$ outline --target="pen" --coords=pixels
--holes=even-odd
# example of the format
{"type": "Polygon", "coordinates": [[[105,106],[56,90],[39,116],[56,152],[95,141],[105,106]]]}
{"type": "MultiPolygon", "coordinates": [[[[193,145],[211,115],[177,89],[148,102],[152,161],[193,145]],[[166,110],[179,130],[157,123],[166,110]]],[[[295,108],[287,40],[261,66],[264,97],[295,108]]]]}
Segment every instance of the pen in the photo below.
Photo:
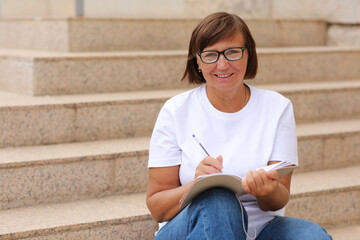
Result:
{"type": "Polygon", "coordinates": [[[209,157],[210,155],[209,154],[200,142],[196,137],[194,133],[193,135],[192,135],[194,139],[200,146],[209,157]]]}

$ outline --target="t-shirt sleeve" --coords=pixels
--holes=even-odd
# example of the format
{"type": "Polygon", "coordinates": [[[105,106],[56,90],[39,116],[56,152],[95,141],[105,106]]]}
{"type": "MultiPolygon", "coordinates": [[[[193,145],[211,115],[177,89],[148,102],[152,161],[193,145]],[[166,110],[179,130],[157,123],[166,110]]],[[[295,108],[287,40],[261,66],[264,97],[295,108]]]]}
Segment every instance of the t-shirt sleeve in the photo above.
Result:
{"type": "Polygon", "coordinates": [[[274,145],[270,160],[275,161],[279,160],[282,161],[286,161],[298,165],[297,141],[296,128],[295,120],[294,115],[293,108],[292,104],[290,100],[286,99],[287,100],[284,105],[284,109],[279,119],[276,131],[274,145]]]}
{"type": "Polygon", "coordinates": [[[159,114],[156,122],[154,127],[150,143],[149,152],[149,156],[148,167],[163,167],[179,165],[181,164],[181,150],[178,144],[176,136],[176,131],[175,116],[174,112],[175,110],[171,103],[172,102],[167,101],[164,105],[159,114]]]}

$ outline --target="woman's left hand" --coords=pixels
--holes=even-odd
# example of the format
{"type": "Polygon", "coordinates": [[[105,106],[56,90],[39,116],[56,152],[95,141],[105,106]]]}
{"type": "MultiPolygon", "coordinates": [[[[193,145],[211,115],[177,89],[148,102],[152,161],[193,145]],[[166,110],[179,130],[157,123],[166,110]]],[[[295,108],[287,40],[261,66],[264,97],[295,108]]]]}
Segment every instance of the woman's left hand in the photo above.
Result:
{"type": "Polygon", "coordinates": [[[261,170],[255,171],[249,171],[243,179],[242,182],[242,186],[245,192],[254,196],[258,197],[262,197],[267,195],[273,192],[278,188],[280,179],[279,180],[279,176],[277,172],[273,170],[267,171],[266,171],[262,169],[261,170]]]}

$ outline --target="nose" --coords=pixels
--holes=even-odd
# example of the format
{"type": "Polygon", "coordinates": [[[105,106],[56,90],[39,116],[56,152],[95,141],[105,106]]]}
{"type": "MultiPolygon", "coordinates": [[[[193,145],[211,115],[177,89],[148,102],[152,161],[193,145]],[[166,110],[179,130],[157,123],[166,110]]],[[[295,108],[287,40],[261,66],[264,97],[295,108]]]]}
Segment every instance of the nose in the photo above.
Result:
{"type": "Polygon", "coordinates": [[[219,58],[217,62],[217,68],[220,69],[224,69],[228,68],[229,64],[229,62],[225,57],[223,54],[220,54],[219,58]]]}

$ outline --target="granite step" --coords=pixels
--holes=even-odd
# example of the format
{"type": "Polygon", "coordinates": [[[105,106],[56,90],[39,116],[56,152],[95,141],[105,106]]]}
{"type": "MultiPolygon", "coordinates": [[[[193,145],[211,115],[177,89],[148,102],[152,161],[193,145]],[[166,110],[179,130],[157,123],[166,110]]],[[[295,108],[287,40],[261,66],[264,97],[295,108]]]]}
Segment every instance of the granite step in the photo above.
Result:
{"type": "MultiPolygon", "coordinates": [[[[164,50],[187,49],[191,34],[200,19],[123,19],[119,18],[115,19],[87,18],[28,18],[4,19],[0,19],[0,47],[7,48],[14,48],[33,49],[53,51],[107,51],[140,50],[164,50]]],[[[265,19],[261,20],[246,20],[258,45],[262,47],[291,46],[305,46],[326,45],[327,23],[323,21],[299,20],[278,20],[265,19]]]]}
{"type": "MultiPolygon", "coordinates": [[[[159,111],[166,100],[176,94],[181,93],[184,89],[160,90],[114,93],[55,96],[32,97],[8,93],[0,93],[0,147],[49,144],[98,140],[104,139],[143,136],[150,135],[159,111]]],[[[291,99],[294,106],[297,123],[356,118],[360,116],[360,79],[351,81],[293,84],[283,84],[261,85],[260,88],[272,89],[278,91],[291,99]]]]}
{"type": "Polygon", "coordinates": [[[286,208],[286,215],[294,217],[305,218],[316,222],[325,227],[335,227],[340,224],[348,224],[355,223],[360,221],[360,180],[359,175],[360,169],[360,165],[355,166],[311,172],[307,172],[294,175],[291,184],[291,196],[286,208]]]}
{"type": "MultiPolygon", "coordinates": [[[[32,239],[105,239],[152,239],[157,226],[150,216],[145,203],[145,193],[114,196],[103,198],[53,204],[41,205],[0,211],[0,239],[20,239],[28,237],[32,239]]],[[[360,179],[358,175],[360,166],[354,167],[295,174],[292,181],[292,190],[291,199],[287,207],[286,215],[306,218],[317,222],[339,236],[336,240],[347,239],[341,232],[350,228],[348,227],[331,229],[330,227],[339,224],[352,224],[360,221],[360,208],[360,179]]],[[[358,225],[354,225],[351,229],[358,229],[358,225]]],[[[348,233],[348,237],[357,232],[348,233]]]]}
{"type": "Polygon", "coordinates": [[[53,204],[41,205],[2,211],[0,211],[0,239],[6,240],[9,239],[54,240],[67,239],[109,240],[118,239],[141,239],[148,240],[152,239],[157,228],[157,224],[152,220],[145,203],[145,193],[140,194],[122,195],[103,198],[53,204]]]}
{"type": "Polygon", "coordinates": [[[331,228],[328,229],[328,233],[336,240],[358,240],[360,235],[360,221],[359,223],[351,224],[347,224],[343,226],[339,226],[331,228]]]}
{"type": "MultiPolygon", "coordinates": [[[[134,138],[119,139],[40,146],[32,146],[0,149],[0,209],[8,209],[47,203],[52,203],[113,195],[146,191],[148,177],[147,169],[149,137],[138,137],[134,138]]],[[[298,146],[300,168],[295,171],[298,173],[360,165],[360,119],[347,120],[317,123],[297,124],[298,146]]]]}
{"type": "MultiPolygon", "coordinates": [[[[185,66],[186,56],[186,51],[148,51],[126,52],[68,53],[33,51],[1,49],[0,54],[0,88],[4,91],[16,92],[28,95],[53,95],[127,91],[134,91],[156,89],[166,89],[188,87],[187,83],[180,81],[185,66]]],[[[259,84],[284,83],[294,83],[324,81],[332,81],[360,79],[360,69],[358,65],[360,61],[360,47],[288,47],[284,48],[258,48],[259,70],[255,82],[259,84]]]]}

